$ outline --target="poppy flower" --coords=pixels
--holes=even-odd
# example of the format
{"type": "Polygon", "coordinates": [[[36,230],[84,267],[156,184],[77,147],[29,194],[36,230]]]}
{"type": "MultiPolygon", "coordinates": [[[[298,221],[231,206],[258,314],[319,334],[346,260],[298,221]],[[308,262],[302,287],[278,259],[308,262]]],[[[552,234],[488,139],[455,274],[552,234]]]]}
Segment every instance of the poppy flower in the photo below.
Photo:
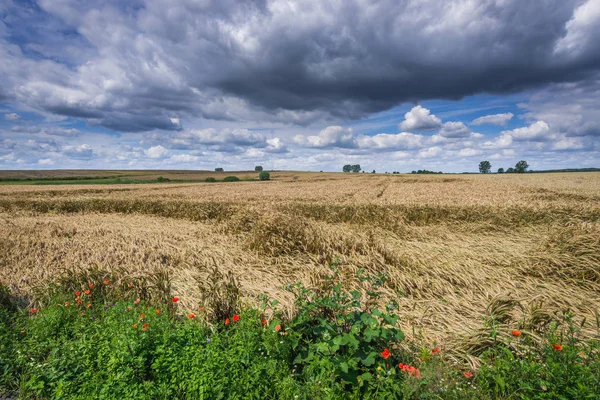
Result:
{"type": "Polygon", "coordinates": [[[554,350],[559,351],[563,350],[563,346],[559,344],[554,344],[554,347],[553,345],[554,350]]]}
{"type": "Polygon", "coordinates": [[[144,331],[146,331],[149,325],[150,324],[146,323],[142,325],[144,331]]]}
{"type": "Polygon", "coordinates": [[[37,308],[32,308],[28,311],[31,313],[37,313],[38,309],[37,311],[37,308]]]}
{"type": "Polygon", "coordinates": [[[161,312],[161,310],[159,309],[158,310],[157,308],[156,313],[158,316],[161,312]]]}
{"type": "Polygon", "coordinates": [[[262,319],[261,323],[262,323],[263,326],[266,326],[267,324],[267,320],[266,319],[262,319]]]}
{"type": "Polygon", "coordinates": [[[90,289],[94,287],[94,284],[92,283],[90,283],[89,286],[90,289]]]}
{"type": "Polygon", "coordinates": [[[140,319],[142,319],[146,317],[146,315],[147,314],[143,313],[140,315],[140,319]]]}
{"type": "Polygon", "coordinates": [[[130,282],[128,285],[129,288],[132,288],[133,286],[132,282],[131,284],[130,282]]]}
{"type": "Polygon", "coordinates": [[[140,298],[136,298],[138,299],[134,300],[134,304],[136,304],[140,303],[141,299],[140,301],[140,298]]]}
{"type": "Polygon", "coordinates": [[[173,297],[172,302],[175,303],[179,302],[179,298],[177,297],[173,297]]]}
{"type": "Polygon", "coordinates": [[[238,322],[240,318],[239,315],[235,315],[234,314],[233,319],[234,322],[238,322]]]}
{"type": "Polygon", "coordinates": [[[384,359],[387,359],[391,354],[390,352],[386,347],[381,354],[384,359]]]}
{"type": "Polygon", "coordinates": [[[226,324],[224,325],[229,325],[230,321],[229,317],[228,319],[227,317],[224,322],[226,324]]]}
{"type": "Polygon", "coordinates": [[[84,291],[84,294],[88,295],[92,292],[88,289],[84,291]]]}
{"type": "Polygon", "coordinates": [[[136,324],[132,324],[132,328],[136,329],[138,325],[136,324]]]}
{"type": "Polygon", "coordinates": [[[519,330],[515,329],[512,331],[512,335],[515,337],[520,337],[522,334],[519,330]]]}
{"type": "Polygon", "coordinates": [[[275,331],[278,332],[281,330],[281,326],[279,325],[278,324],[275,328],[275,331]]]}
{"type": "Polygon", "coordinates": [[[76,297],[78,297],[82,294],[81,293],[80,291],[76,291],[75,293],[76,297]]]}
{"type": "Polygon", "coordinates": [[[89,308],[93,305],[90,303],[89,303],[85,306],[88,308],[89,308]]]}
{"type": "Polygon", "coordinates": [[[107,285],[110,283],[110,280],[106,279],[108,280],[104,280],[103,282],[106,286],[107,285]]]}
{"type": "Polygon", "coordinates": [[[69,303],[68,301],[64,303],[65,307],[68,307],[70,305],[70,301],[69,303]]]}
{"type": "Polygon", "coordinates": [[[473,375],[471,372],[467,371],[465,371],[464,373],[463,371],[463,376],[468,379],[469,379],[474,376],[473,375]]]}
{"type": "Polygon", "coordinates": [[[432,355],[437,354],[439,354],[441,351],[442,350],[438,347],[437,347],[433,349],[432,348],[431,353],[432,355]]]}
{"type": "Polygon", "coordinates": [[[199,307],[199,311],[204,312],[205,310],[205,308],[203,307],[199,307]]]}
{"type": "Polygon", "coordinates": [[[195,318],[195,314],[191,313],[188,315],[189,320],[190,319],[191,319],[195,318]]]}

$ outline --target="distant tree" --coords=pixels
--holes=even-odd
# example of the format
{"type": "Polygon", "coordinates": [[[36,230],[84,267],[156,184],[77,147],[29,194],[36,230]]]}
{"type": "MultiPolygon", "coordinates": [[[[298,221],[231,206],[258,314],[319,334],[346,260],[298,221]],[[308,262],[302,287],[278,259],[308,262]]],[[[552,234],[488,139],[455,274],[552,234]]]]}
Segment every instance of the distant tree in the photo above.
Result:
{"type": "Polygon", "coordinates": [[[485,174],[489,173],[491,170],[491,164],[489,161],[485,160],[486,161],[481,161],[479,164],[479,169],[480,173],[485,174]]]}
{"type": "Polygon", "coordinates": [[[351,171],[355,173],[359,173],[361,170],[361,168],[359,164],[356,164],[351,166],[351,171]]]}
{"type": "Polygon", "coordinates": [[[526,172],[527,168],[529,167],[528,163],[524,160],[522,160],[515,164],[515,171],[518,173],[522,173],[526,172]]]}
{"type": "Polygon", "coordinates": [[[224,169],[222,168],[215,168],[215,172],[224,172],[224,169]]]}
{"type": "Polygon", "coordinates": [[[412,174],[416,174],[418,172],[414,170],[410,173],[412,174]]]}
{"type": "Polygon", "coordinates": [[[223,182],[235,182],[240,181],[239,177],[235,176],[228,176],[223,179],[223,182]]]}
{"type": "Polygon", "coordinates": [[[516,171],[514,168],[510,167],[506,170],[506,173],[515,173],[516,171]]]}
{"type": "Polygon", "coordinates": [[[255,172],[259,172],[263,171],[263,167],[261,166],[255,166],[255,172]]]}
{"type": "Polygon", "coordinates": [[[374,170],[373,169],[372,174],[375,174],[376,172],[376,170],[374,170]]]}
{"type": "Polygon", "coordinates": [[[352,165],[348,164],[343,166],[343,172],[351,172],[352,170],[352,165]]]}
{"type": "Polygon", "coordinates": [[[270,173],[266,171],[261,171],[259,175],[259,179],[262,181],[270,180],[270,173]]]}
{"type": "Polygon", "coordinates": [[[498,169],[497,173],[501,174],[504,173],[504,167],[503,169],[502,167],[498,169]]]}

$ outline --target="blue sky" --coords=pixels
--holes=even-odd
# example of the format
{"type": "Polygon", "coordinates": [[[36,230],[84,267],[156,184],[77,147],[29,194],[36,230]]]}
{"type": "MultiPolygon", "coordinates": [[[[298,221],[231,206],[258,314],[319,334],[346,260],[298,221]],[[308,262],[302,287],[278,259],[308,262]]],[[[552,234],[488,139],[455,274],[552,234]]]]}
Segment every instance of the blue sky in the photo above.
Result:
{"type": "Polygon", "coordinates": [[[358,163],[368,170],[405,172],[421,168],[449,172],[476,171],[480,160],[490,160],[494,169],[508,167],[525,158],[533,169],[600,166],[600,49],[595,38],[600,36],[600,0],[566,0],[548,8],[538,2],[511,0],[391,1],[348,0],[340,2],[257,0],[242,3],[231,0],[183,0],[174,4],[168,0],[103,1],[58,0],[0,1],[0,148],[0,169],[55,169],[59,168],[162,169],[246,169],[262,164],[265,168],[339,171],[344,164],[358,163]]]}

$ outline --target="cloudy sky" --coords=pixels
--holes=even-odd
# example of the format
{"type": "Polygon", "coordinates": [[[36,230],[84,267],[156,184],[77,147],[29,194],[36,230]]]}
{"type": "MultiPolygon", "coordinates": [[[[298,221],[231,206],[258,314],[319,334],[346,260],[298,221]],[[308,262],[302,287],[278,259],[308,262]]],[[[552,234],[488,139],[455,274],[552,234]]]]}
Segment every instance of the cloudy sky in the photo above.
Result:
{"type": "Polygon", "coordinates": [[[364,169],[381,171],[440,170],[447,172],[476,171],[479,160],[490,160],[494,171],[525,158],[533,169],[600,166],[600,0],[196,0],[0,0],[0,169],[110,168],[197,169],[247,169],[259,164],[268,169],[341,170],[342,165],[359,163],[364,169]]]}

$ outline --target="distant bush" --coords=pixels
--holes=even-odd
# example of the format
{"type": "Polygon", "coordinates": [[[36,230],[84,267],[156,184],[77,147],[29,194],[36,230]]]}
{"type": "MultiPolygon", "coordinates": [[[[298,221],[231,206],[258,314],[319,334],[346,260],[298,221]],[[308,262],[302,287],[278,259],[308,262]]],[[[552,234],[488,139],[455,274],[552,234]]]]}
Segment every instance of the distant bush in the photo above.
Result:
{"type": "Polygon", "coordinates": [[[255,172],[259,172],[263,171],[263,167],[261,166],[256,166],[255,168],[255,172]]]}
{"type": "Polygon", "coordinates": [[[223,182],[236,182],[241,180],[236,176],[228,176],[223,179],[223,182]]]}
{"type": "Polygon", "coordinates": [[[165,178],[161,176],[157,178],[157,182],[170,182],[170,179],[169,178],[165,178]]]}
{"type": "Polygon", "coordinates": [[[217,181],[216,178],[212,177],[207,177],[205,180],[205,182],[209,183],[213,183],[217,181]]]}
{"type": "Polygon", "coordinates": [[[215,172],[224,172],[224,169],[222,168],[215,168],[215,172]]]}
{"type": "Polygon", "coordinates": [[[262,171],[259,175],[259,179],[262,181],[270,180],[270,173],[266,171],[262,171]]]}

